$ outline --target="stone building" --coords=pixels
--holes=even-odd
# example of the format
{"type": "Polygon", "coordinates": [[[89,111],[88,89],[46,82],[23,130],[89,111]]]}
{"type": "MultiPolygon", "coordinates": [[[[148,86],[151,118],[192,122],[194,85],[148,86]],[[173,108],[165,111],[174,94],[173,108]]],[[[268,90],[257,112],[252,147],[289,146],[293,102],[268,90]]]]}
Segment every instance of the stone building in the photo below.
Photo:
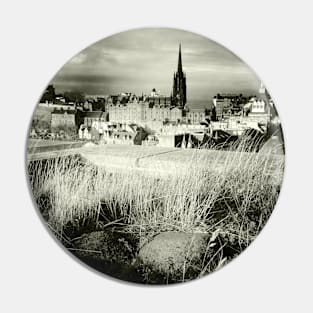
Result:
{"type": "Polygon", "coordinates": [[[97,111],[93,111],[89,112],[83,112],[82,114],[83,118],[83,122],[86,126],[91,127],[94,121],[95,122],[107,122],[108,120],[108,114],[107,112],[97,111]]]}
{"type": "Polygon", "coordinates": [[[233,94],[217,94],[213,99],[214,108],[217,121],[219,121],[234,115],[238,115],[238,116],[242,114],[243,106],[248,100],[248,99],[244,97],[240,94],[241,95],[233,94]]]}
{"type": "Polygon", "coordinates": [[[114,104],[113,100],[108,100],[108,107],[109,121],[119,123],[131,123],[146,124],[148,125],[152,122],[168,122],[170,121],[179,123],[183,121],[183,117],[185,116],[185,111],[180,108],[175,106],[171,106],[170,101],[170,97],[139,97],[133,96],[126,102],[117,101],[114,104]]]}
{"type": "Polygon", "coordinates": [[[205,111],[204,109],[195,109],[188,111],[186,114],[186,122],[189,124],[198,124],[205,121],[206,116],[205,111]]]}
{"type": "Polygon", "coordinates": [[[65,111],[61,109],[62,110],[54,110],[51,114],[51,128],[52,130],[59,127],[67,127],[76,129],[76,111],[74,110],[67,110],[65,111]]]}
{"type": "Polygon", "coordinates": [[[250,109],[247,115],[249,119],[249,120],[254,121],[261,125],[265,127],[267,127],[269,122],[270,122],[271,116],[271,110],[270,104],[266,102],[262,99],[253,98],[249,101],[250,109]]]}
{"type": "Polygon", "coordinates": [[[134,95],[128,96],[124,96],[120,95],[118,96],[111,96],[108,100],[107,104],[108,110],[108,117],[110,122],[123,123],[135,123],[139,122],[143,120],[143,102],[138,100],[140,99],[134,95]]]}

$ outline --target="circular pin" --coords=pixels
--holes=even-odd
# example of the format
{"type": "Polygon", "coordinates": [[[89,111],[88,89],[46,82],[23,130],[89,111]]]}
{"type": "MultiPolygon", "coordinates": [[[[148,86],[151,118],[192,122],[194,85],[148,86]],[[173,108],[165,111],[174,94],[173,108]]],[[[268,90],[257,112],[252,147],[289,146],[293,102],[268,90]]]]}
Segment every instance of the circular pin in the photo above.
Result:
{"type": "Polygon", "coordinates": [[[29,181],[34,201],[48,229],[73,256],[92,269],[121,280],[143,284],[168,284],[185,282],[205,276],[223,267],[247,248],[262,230],[273,210],[279,195],[284,169],[284,143],[280,120],[272,98],[263,82],[242,60],[223,46],[198,34],[171,28],[142,28],[119,33],[99,41],[80,52],[65,64],[49,83],[36,105],[28,135],[26,156],[29,181]]]}

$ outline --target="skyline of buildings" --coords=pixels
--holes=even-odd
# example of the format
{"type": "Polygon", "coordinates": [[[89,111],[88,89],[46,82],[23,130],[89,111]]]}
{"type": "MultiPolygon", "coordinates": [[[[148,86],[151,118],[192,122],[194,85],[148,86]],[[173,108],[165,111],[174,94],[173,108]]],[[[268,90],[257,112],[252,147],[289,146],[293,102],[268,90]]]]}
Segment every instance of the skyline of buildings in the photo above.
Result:
{"type": "MultiPolygon", "coordinates": [[[[269,107],[266,103],[269,95],[265,93],[266,90],[262,83],[258,94],[263,97],[264,102],[260,104],[257,98],[254,99],[254,104],[250,101],[252,97],[246,97],[241,94],[218,94],[212,99],[212,103],[210,107],[198,109],[192,108],[189,103],[187,97],[187,90],[186,73],[183,69],[182,54],[181,44],[179,44],[178,53],[177,70],[174,72],[171,96],[159,94],[154,87],[149,96],[142,94],[140,97],[132,93],[121,93],[117,95],[111,95],[101,100],[102,111],[106,111],[107,117],[101,122],[108,122],[130,124],[135,123],[144,127],[153,128],[161,128],[167,123],[195,125],[212,121],[221,121],[226,118],[234,116],[247,116],[247,104],[253,108],[255,103],[262,108],[259,113],[265,114],[265,125],[268,118],[269,107]]],[[[76,122],[70,111],[67,117],[63,109],[64,105],[61,103],[55,109],[55,115],[52,114],[52,126],[61,125],[65,124],[69,119],[69,125],[75,124],[80,128],[79,116],[83,116],[78,112],[76,115],[76,122]]],[[[75,110],[80,107],[80,110],[89,111],[93,116],[93,104],[87,101],[81,106],[77,106],[76,102],[68,106],[70,110],[75,110]]],[[[49,85],[45,94],[49,99],[49,95],[60,101],[60,97],[56,95],[53,85],[49,85]]],[[[258,114],[257,120],[260,120],[260,114],[258,114]]],[[[78,99],[83,100],[78,94],[78,99]]],[[[97,116],[98,113],[94,112],[97,116]]]]}
{"type": "MultiPolygon", "coordinates": [[[[78,90],[78,92],[64,91],[63,95],[58,94],[54,86],[55,78],[43,94],[42,100],[48,100],[38,106],[51,108],[51,137],[56,136],[60,131],[64,131],[70,136],[77,136],[81,139],[111,140],[129,144],[135,140],[135,133],[140,131],[142,139],[149,135],[155,135],[153,144],[159,141],[161,145],[176,146],[176,137],[187,133],[198,138],[197,141],[206,134],[218,130],[230,132],[224,136],[240,135],[248,129],[253,129],[265,134],[272,115],[272,103],[264,85],[258,81],[258,88],[248,95],[241,89],[234,93],[232,89],[227,89],[225,93],[222,87],[210,98],[203,99],[200,107],[195,106],[194,99],[189,95],[196,83],[201,87],[201,83],[194,81],[191,74],[183,61],[183,54],[185,59],[185,49],[187,50],[187,61],[188,59],[188,47],[183,49],[180,41],[176,48],[176,61],[171,64],[173,74],[166,78],[167,72],[162,73],[163,83],[172,77],[172,81],[168,86],[164,86],[168,93],[161,92],[152,82],[146,79],[145,84],[149,84],[151,94],[133,92],[131,87],[133,82],[129,76],[128,89],[123,89],[123,81],[117,81],[119,89],[117,93],[92,95],[86,97],[83,93],[83,88],[78,90]],[[126,134],[122,133],[128,128],[135,126],[137,130],[126,134]],[[175,63],[178,67],[173,71],[175,63]]],[[[80,64],[86,62],[84,56],[68,63],[80,64]]],[[[162,57],[158,62],[159,69],[165,61],[162,57]]],[[[201,82],[208,86],[212,85],[211,80],[201,82]]],[[[138,72],[146,67],[143,63],[138,72]]],[[[123,75],[128,72],[124,67],[123,75]]],[[[94,64],[90,63],[92,69],[94,64]]]]}

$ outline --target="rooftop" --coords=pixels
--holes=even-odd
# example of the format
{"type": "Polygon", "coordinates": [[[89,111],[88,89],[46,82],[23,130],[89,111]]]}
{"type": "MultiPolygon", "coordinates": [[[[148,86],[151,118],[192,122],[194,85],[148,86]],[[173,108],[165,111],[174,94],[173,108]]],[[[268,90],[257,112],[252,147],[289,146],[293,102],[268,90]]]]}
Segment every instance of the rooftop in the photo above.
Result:
{"type": "Polygon", "coordinates": [[[70,115],[76,114],[77,111],[75,110],[67,110],[60,109],[52,111],[51,115],[52,114],[63,114],[61,115],[68,114],[72,114],[70,115]]]}
{"type": "Polygon", "coordinates": [[[108,113],[107,112],[99,111],[85,111],[83,114],[84,117],[92,117],[97,118],[106,117],[108,113]]]}

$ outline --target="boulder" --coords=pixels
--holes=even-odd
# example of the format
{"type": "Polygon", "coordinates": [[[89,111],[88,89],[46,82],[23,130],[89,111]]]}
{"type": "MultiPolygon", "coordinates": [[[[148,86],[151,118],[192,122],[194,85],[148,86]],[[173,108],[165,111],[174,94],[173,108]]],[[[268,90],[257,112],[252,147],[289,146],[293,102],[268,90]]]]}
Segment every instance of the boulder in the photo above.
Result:
{"type": "Polygon", "coordinates": [[[207,247],[208,238],[208,234],[202,233],[192,233],[174,232],[165,232],[158,235],[147,244],[140,249],[138,256],[138,258],[143,265],[149,267],[154,271],[161,273],[173,275],[182,273],[187,270],[190,266],[200,262],[203,255],[207,247]]]}
{"type": "Polygon", "coordinates": [[[134,259],[136,252],[136,246],[133,239],[126,234],[117,232],[105,231],[95,231],[90,233],[85,234],[78,238],[73,241],[74,248],[72,249],[73,253],[80,257],[96,259],[101,260],[107,262],[115,262],[119,263],[130,264],[134,259]]]}

